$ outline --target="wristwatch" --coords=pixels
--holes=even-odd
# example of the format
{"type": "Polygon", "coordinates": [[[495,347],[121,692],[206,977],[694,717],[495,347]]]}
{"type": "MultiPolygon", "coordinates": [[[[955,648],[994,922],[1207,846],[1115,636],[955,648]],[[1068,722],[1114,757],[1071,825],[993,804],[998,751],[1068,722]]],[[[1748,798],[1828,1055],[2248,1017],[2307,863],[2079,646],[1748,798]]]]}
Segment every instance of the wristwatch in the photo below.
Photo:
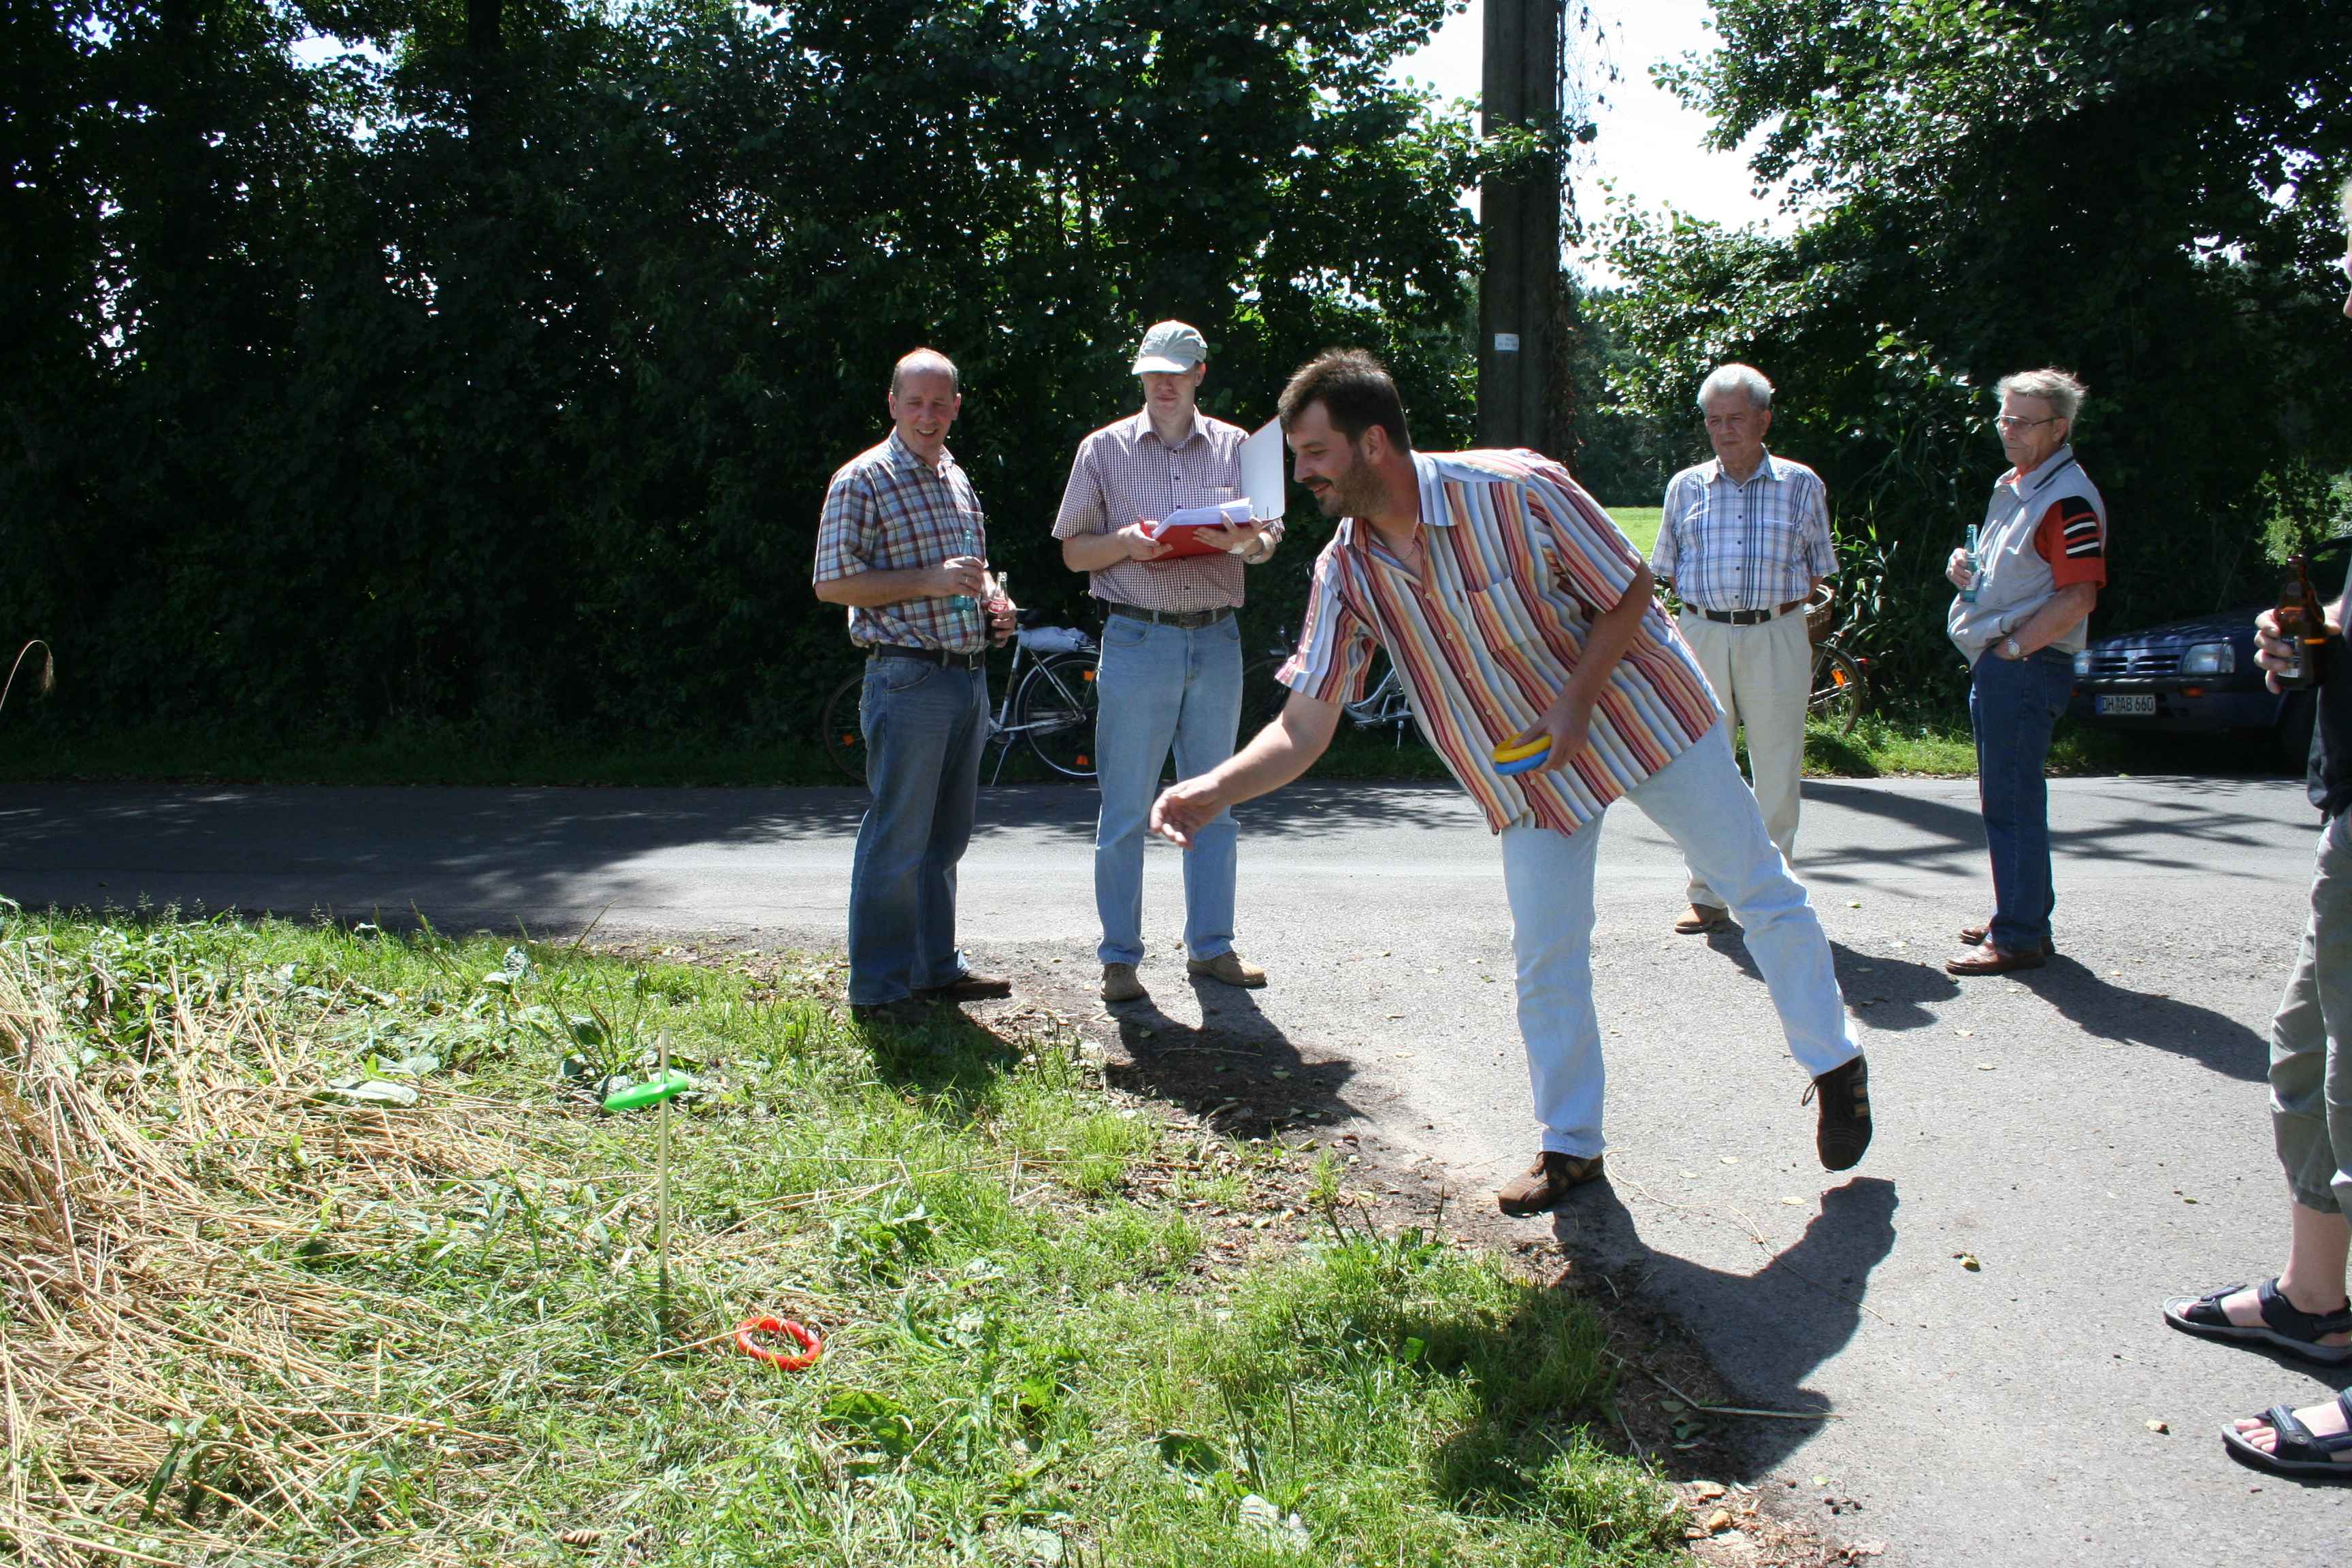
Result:
{"type": "Polygon", "coordinates": [[[2024,653],[2013,636],[2004,637],[2000,645],[2003,658],[2012,661],[2020,660],[2024,657],[2024,653]]]}

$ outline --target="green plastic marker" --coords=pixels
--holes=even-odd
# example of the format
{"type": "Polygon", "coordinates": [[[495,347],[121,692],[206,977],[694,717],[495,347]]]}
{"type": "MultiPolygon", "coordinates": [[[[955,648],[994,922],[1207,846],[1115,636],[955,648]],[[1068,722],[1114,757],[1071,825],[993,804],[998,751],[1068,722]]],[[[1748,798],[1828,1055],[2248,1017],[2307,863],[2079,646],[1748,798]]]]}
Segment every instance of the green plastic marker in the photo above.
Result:
{"type": "Polygon", "coordinates": [[[657,1266],[657,1346],[667,1331],[670,1303],[667,1257],[669,1100],[678,1093],[694,1086],[688,1074],[669,1068],[667,1034],[659,1037],[659,1062],[655,1078],[609,1094],[601,1104],[607,1112],[635,1110],[650,1105],[657,1109],[657,1205],[656,1228],[657,1266]]]}

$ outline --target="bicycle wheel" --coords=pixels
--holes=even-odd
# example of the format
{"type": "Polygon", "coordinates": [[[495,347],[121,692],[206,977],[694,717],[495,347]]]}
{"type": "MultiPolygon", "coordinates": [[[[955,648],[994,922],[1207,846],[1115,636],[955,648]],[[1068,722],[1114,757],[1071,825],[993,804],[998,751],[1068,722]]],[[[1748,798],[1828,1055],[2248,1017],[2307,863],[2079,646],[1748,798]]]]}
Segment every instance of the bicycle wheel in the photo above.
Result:
{"type": "Polygon", "coordinates": [[[1098,693],[1097,680],[1097,653],[1054,655],[1036,665],[1024,679],[1014,703],[1014,723],[1040,761],[1051,771],[1069,778],[1092,778],[1096,775],[1095,729],[1098,693]]]}
{"type": "Polygon", "coordinates": [[[837,686],[827,699],[822,715],[820,731],[827,756],[845,777],[860,784],[866,783],[865,739],[862,731],[861,708],[863,673],[849,677],[837,686]]]}
{"type": "Polygon", "coordinates": [[[1867,702],[1867,683],[1860,665],[1843,649],[1825,643],[1816,648],[1812,668],[1811,689],[1808,705],[1808,719],[1821,721],[1840,734],[1852,733],[1867,702]]]}

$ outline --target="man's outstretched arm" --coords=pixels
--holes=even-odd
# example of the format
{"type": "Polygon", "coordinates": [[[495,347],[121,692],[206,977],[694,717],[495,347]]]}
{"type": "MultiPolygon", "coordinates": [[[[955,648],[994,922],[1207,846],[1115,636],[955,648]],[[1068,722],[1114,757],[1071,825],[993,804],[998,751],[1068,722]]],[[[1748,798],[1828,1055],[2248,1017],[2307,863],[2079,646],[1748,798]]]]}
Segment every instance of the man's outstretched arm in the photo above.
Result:
{"type": "Polygon", "coordinates": [[[1336,732],[1341,711],[1339,705],[1293,691],[1280,713],[1241,751],[1208,773],[1177,783],[1162,792],[1151,809],[1150,830],[1189,849],[1193,835],[1230,806],[1279,789],[1305,773],[1328,748],[1336,732]]]}

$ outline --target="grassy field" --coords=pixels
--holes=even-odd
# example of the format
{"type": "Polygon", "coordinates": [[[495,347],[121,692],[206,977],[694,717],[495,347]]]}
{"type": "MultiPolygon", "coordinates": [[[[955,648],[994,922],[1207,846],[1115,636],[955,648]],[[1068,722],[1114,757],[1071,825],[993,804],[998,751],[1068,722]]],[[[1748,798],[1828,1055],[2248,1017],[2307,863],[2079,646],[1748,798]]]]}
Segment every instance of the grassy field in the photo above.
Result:
{"type": "Polygon", "coordinates": [[[1612,507],[1607,509],[1614,521],[1646,558],[1653,547],[1661,524],[1663,509],[1658,507],[1612,507]]]}
{"type": "Polygon", "coordinates": [[[1377,1235],[1355,1209],[1328,1152],[1213,1133],[1113,1092],[1078,1040],[1046,1025],[980,1026],[954,1014],[876,1029],[844,1016],[837,971],[749,952],[614,956],[567,946],[268,923],[57,921],[0,911],[0,1245],[12,1452],[0,1524],[22,1561],[345,1564],[919,1565],[1639,1565],[1676,1562],[1684,1517],[1655,1471],[1605,1452],[1588,1433],[1612,1411],[1612,1362],[1587,1308],[1418,1233],[1377,1235]],[[696,1083],[672,1117],[667,1312],[657,1269],[656,1121],[597,1110],[601,1088],[648,1073],[659,1041],[696,1083]],[[774,1370],[737,1349],[734,1326],[761,1310],[806,1321],[825,1345],[808,1371],[774,1370]]]}

